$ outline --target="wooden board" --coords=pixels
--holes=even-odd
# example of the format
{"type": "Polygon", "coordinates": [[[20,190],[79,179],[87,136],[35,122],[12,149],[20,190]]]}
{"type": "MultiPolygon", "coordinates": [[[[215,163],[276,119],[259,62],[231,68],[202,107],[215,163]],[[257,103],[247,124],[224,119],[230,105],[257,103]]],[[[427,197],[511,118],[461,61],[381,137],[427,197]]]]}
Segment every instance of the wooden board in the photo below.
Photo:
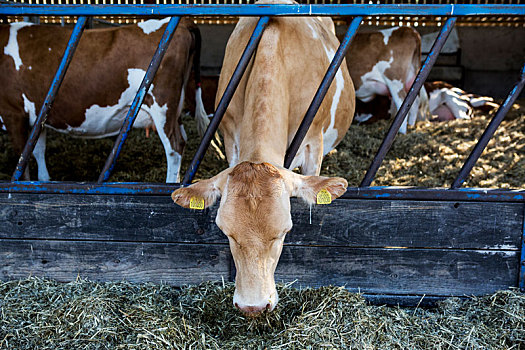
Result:
{"type": "MultiPolygon", "coordinates": [[[[294,199],[291,204],[294,228],[288,235],[276,273],[276,281],[297,281],[297,286],[343,285],[352,290],[375,294],[408,295],[457,295],[484,294],[518,285],[519,265],[524,209],[523,203],[375,200],[338,200],[330,205],[310,207],[294,199]]],[[[174,205],[169,197],[134,197],[128,196],[0,194],[0,278],[7,279],[38,275],[65,281],[75,279],[78,275],[95,280],[118,280],[164,282],[177,285],[198,283],[205,280],[229,280],[234,274],[231,257],[226,238],[214,223],[217,206],[204,211],[190,211],[174,205]]]]}
{"type": "MultiPolygon", "coordinates": [[[[519,260],[517,251],[508,253],[487,251],[395,249],[323,247],[305,247],[289,246],[284,248],[275,276],[277,281],[289,282],[296,280],[298,286],[344,285],[351,290],[370,293],[395,294],[456,295],[473,294],[484,294],[517,285],[519,260]]],[[[79,276],[95,280],[112,281],[124,279],[134,282],[163,282],[176,285],[195,284],[207,280],[230,280],[230,253],[227,245],[217,245],[157,243],[23,240],[0,240],[0,274],[5,278],[23,278],[29,275],[37,275],[64,281],[72,280],[79,276]]]]}
{"type": "MultiPolygon", "coordinates": [[[[446,202],[386,200],[338,200],[329,205],[317,205],[310,208],[299,200],[292,199],[293,228],[286,238],[286,243],[294,245],[316,245],[362,247],[406,247],[519,250],[521,245],[521,235],[515,230],[521,230],[523,219],[523,204],[515,203],[446,202]]],[[[206,243],[227,243],[227,240],[215,224],[217,205],[208,210],[200,211],[189,210],[174,205],[169,197],[96,196],[12,194],[0,194],[0,238],[13,238],[24,239],[33,238],[157,242],[206,243]]]]}
{"type": "Polygon", "coordinates": [[[230,255],[229,247],[225,245],[207,245],[160,243],[84,241],[9,240],[0,240],[0,275],[3,279],[24,278],[30,275],[42,276],[62,281],[71,281],[79,276],[93,280],[106,281],[128,280],[134,282],[164,282],[177,285],[194,284],[209,280],[228,280],[230,275],[230,255]]]}

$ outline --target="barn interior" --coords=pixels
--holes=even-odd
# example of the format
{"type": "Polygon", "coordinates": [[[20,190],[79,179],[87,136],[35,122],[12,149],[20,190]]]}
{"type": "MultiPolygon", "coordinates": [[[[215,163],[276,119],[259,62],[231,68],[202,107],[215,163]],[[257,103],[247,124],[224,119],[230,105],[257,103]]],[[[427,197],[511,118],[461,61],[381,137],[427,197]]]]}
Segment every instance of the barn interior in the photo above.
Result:
{"type": "MultiPolygon", "coordinates": [[[[43,195],[1,193],[0,203],[0,349],[92,349],[107,348],[168,349],[172,348],[217,349],[344,349],[521,349],[525,343],[525,297],[522,290],[505,286],[518,284],[519,263],[524,264],[522,241],[525,214],[523,203],[485,203],[461,201],[356,201],[351,222],[365,222],[374,228],[365,238],[348,235],[348,223],[342,223],[343,209],[313,209],[315,237],[308,236],[309,228],[287,239],[279,277],[280,306],[274,312],[255,319],[244,317],[231,307],[234,269],[226,241],[211,219],[216,210],[193,216],[177,211],[176,218],[184,224],[174,224],[172,204],[159,197],[92,196],[88,199],[72,196],[47,198],[43,195]],[[318,287],[316,278],[336,279],[341,270],[347,280],[366,278],[391,291],[389,300],[351,285],[318,287]],[[446,289],[466,288],[452,298],[442,299],[446,289]],[[303,253],[315,247],[329,252],[323,259],[319,253],[303,253]],[[383,241],[365,246],[362,240],[389,239],[388,247],[383,241]],[[209,282],[209,276],[224,276],[222,281],[209,282]],[[154,213],[153,219],[141,217],[143,211],[154,213]],[[500,217],[499,224],[489,222],[487,218],[500,217]],[[306,271],[319,265],[321,273],[306,271]],[[419,223],[431,227],[418,232],[419,223]],[[321,227],[318,221],[333,223],[321,227]],[[424,219],[412,213],[423,212],[424,219]],[[496,285],[503,291],[489,290],[496,285]],[[293,274],[296,282],[286,280],[293,274]]],[[[525,55],[525,16],[497,17],[461,17],[431,72],[429,80],[443,80],[468,92],[492,97],[500,104],[519,77],[525,55]]],[[[477,111],[471,119],[436,123],[421,120],[404,135],[399,134],[372,184],[376,186],[450,187],[462,165],[494,115],[494,111],[477,111]]],[[[465,187],[525,189],[525,95],[524,91],[508,113],[466,181],[465,187]]],[[[47,161],[53,181],[96,181],[116,139],[84,140],[48,131],[47,161]]],[[[358,187],[392,120],[382,120],[373,124],[353,124],[337,150],[325,156],[321,175],[346,177],[351,187],[358,187]]],[[[110,181],[164,183],[166,168],[163,146],[156,135],[147,138],[142,129],[132,131],[110,181]]],[[[196,18],[203,37],[202,66],[206,110],[212,114],[215,97],[214,86],[221,67],[226,43],[237,21],[236,17],[218,18],[196,18]]],[[[426,38],[439,31],[446,18],[426,17],[367,17],[360,30],[372,30],[409,25],[426,38]]],[[[15,0],[0,0],[0,4],[17,2],[31,4],[146,4],[253,3],[245,0],[15,0]]],[[[0,181],[9,181],[18,160],[5,133],[0,133],[0,181]]],[[[207,179],[228,166],[223,150],[209,149],[195,178],[207,179]]],[[[182,117],[189,138],[181,169],[186,169],[200,142],[193,117],[188,112],[182,117]]],[[[311,0],[300,3],[411,4],[445,4],[451,1],[431,0],[344,1],[311,0]]],[[[40,17],[4,17],[4,23],[22,20],[43,24],[72,26],[75,18],[40,17]]],[[[92,28],[132,24],[138,19],[126,17],[100,17],[89,21],[92,28]]],[[[303,228],[312,223],[312,210],[294,201],[303,228]]],[[[457,4],[521,4],[521,0],[457,0],[457,4]]],[[[335,17],[337,32],[343,35],[348,25],[346,19],[335,17]]],[[[30,161],[31,178],[36,179],[36,162],[30,161]]],[[[424,40],[423,53],[429,52],[431,41],[424,40]]]]}

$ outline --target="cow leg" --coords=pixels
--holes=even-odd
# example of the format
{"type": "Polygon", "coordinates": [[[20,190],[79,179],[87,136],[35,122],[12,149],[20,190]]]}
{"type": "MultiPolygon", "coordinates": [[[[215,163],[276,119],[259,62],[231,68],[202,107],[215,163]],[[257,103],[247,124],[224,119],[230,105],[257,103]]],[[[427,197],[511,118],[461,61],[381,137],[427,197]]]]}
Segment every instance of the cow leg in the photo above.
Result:
{"type": "Polygon", "coordinates": [[[419,94],[415,99],[413,104],[410,109],[407,116],[408,120],[408,125],[409,125],[413,126],[417,120],[420,107],[421,100],[419,94]]]}
{"type": "Polygon", "coordinates": [[[45,159],[46,141],[46,136],[47,132],[46,128],[43,128],[33,151],[33,155],[36,160],[38,168],[38,181],[49,181],[50,177],[47,168],[45,159]]]}
{"type": "MultiPolygon", "coordinates": [[[[13,148],[13,152],[18,156],[21,155],[27,141],[29,130],[29,121],[28,117],[24,112],[18,113],[9,113],[3,112],[2,116],[4,123],[5,128],[6,128],[13,148]]],[[[30,181],[29,170],[29,166],[27,166],[23,175],[22,174],[22,179],[26,181],[30,181]]]]}
{"type": "MultiPolygon", "coordinates": [[[[160,117],[153,117],[157,131],[164,148],[167,162],[166,183],[172,183],[179,182],[180,178],[180,170],[182,155],[182,147],[179,152],[173,147],[172,143],[165,130],[166,118],[165,114],[160,117]]],[[[185,132],[181,125],[181,129],[180,133],[185,132]]]]}
{"type": "MultiPolygon", "coordinates": [[[[396,114],[399,110],[406,95],[403,82],[399,80],[391,80],[385,77],[384,81],[390,93],[393,102],[396,107],[396,114]]],[[[406,134],[407,130],[407,122],[408,116],[406,116],[399,130],[399,133],[406,134]]]]}
{"type": "Polygon", "coordinates": [[[450,89],[444,89],[445,96],[444,101],[445,99],[445,105],[451,110],[453,114],[456,119],[470,119],[470,114],[471,116],[472,111],[470,107],[467,102],[462,99],[458,94],[450,89]]]}

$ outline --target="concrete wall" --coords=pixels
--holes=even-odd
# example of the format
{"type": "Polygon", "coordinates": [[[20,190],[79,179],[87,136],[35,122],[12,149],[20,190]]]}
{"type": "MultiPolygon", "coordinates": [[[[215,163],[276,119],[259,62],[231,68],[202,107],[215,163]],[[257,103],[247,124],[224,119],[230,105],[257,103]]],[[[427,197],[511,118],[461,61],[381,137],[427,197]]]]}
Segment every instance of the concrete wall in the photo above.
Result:
{"type": "MultiPolygon", "coordinates": [[[[519,77],[519,72],[525,61],[525,28],[499,27],[457,27],[461,50],[461,64],[465,67],[464,84],[463,89],[471,92],[499,98],[505,96],[519,77]]],[[[223,59],[225,47],[234,25],[199,25],[203,38],[203,45],[202,62],[203,74],[219,74],[223,59]]],[[[423,34],[440,30],[439,28],[419,27],[418,31],[423,34]]],[[[338,27],[337,32],[344,32],[346,28],[338,27]]],[[[373,29],[374,27],[363,26],[363,30],[373,29]]]]}

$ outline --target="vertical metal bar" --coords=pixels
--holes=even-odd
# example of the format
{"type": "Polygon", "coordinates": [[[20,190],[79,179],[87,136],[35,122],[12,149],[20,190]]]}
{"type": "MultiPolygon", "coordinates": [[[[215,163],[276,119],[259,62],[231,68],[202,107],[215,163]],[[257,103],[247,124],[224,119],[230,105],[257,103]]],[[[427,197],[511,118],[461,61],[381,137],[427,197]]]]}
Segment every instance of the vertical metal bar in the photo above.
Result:
{"type": "Polygon", "coordinates": [[[79,17],[71,35],[63,56],[41,108],[35,122],[12,177],[11,181],[19,181],[27,166],[28,162],[40,135],[41,131],[44,126],[47,116],[62,82],[79,42],[87,21],[87,17],[83,16],[79,17]]]}
{"type": "Polygon", "coordinates": [[[259,18],[258,22],[243,53],[219,103],[212,119],[202,139],[198,149],[194,156],[188,169],[184,176],[182,184],[185,186],[191,183],[205,154],[230,102],[241,79],[248,64],[256,49],[270,18],[267,16],[259,18]]]}
{"type": "Polygon", "coordinates": [[[360,187],[370,186],[380,166],[391,146],[398,131],[420,90],[436,60],[441,50],[456,22],[456,17],[451,17],[446,21],[441,30],[416,77],[416,78],[395,117],[378,151],[362,181],[360,187]]]}
{"type": "Polygon", "coordinates": [[[300,125],[285,154],[284,167],[289,168],[301,144],[304,139],[327,92],[346,54],[354,36],[358,30],[363,18],[359,16],[354,18],[350,24],[346,33],[318,89],[300,125]]]}
{"type": "Polygon", "coordinates": [[[107,159],[103,169],[98,180],[98,184],[108,180],[113,170],[117,160],[135,120],[139,112],[145,97],[149,89],[166,51],[178,25],[181,17],[172,17],[169,22],[165,30],[157,48],[134,99],[122,126],[113,148],[107,159]]]}
{"type": "Polygon", "coordinates": [[[451,186],[452,189],[458,188],[462,185],[489,142],[498,127],[519,95],[525,85],[525,65],[524,65],[521,72],[520,79],[516,84],[500,107],[482,135],[462,167],[458,175],[451,186]]]}

